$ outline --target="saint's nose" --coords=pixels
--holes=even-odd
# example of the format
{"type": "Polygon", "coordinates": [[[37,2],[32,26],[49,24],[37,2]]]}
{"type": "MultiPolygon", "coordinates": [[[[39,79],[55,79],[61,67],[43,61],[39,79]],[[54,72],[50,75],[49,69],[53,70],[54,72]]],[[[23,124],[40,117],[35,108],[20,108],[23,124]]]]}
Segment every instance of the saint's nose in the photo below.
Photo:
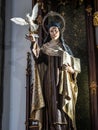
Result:
{"type": "Polygon", "coordinates": [[[53,31],[53,34],[56,34],[56,31],[53,31]]]}

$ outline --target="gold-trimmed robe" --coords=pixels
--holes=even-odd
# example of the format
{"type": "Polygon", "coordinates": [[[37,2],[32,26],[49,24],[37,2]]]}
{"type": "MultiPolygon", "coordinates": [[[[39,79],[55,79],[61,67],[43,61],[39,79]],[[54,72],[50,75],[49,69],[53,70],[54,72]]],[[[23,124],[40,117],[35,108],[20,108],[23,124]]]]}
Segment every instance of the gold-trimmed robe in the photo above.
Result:
{"type": "MultiPolygon", "coordinates": [[[[60,59],[59,67],[58,65],[57,67],[59,70],[58,75],[56,72],[56,76],[54,73],[54,80],[56,79],[54,87],[58,82],[59,84],[59,94],[62,95],[62,108],[63,112],[64,112],[71,118],[72,122],[72,123],[74,130],[76,130],[75,119],[75,107],[77,99],[78,90],[77,83],[77,74],[81,71],[80,68],[80,61],[79,59],[74,57],[70,55],[61,48],[61,46],[59,46],[59,44],[54,45],[56,44],[45,43],[41,48],[42,53],[46,55],[47,55],[48,59],[48,65],[47,70],[51,71],[50,70],[51,67],[52,71],[54,71],[53,67],[52,69],[52,64],[54,68],[55,66],[54,67],[55,62],[53,60],[54,60],[52,57],[57,58],[55,57],[59,57],[60,59]],[[65,70],[59,69],[61,67],[67,63],[71,65],[74,68],[75,72],[74,74],[71,74],[65,70]],[[68,96],[70,99],[70,100],[67,98],[66,97],[67,94],[68,96]],[[60,78],[59,76],[60,74],[60,78]],[[66,82],[66,86],[65,84],[66,82]],[[51,59],[52,58],[52,61],[51,59]],[[50,65],[50,68],[49,67],[50,65]]],[[[43,118],[43,110],[45,107],[46,106],[45,97],[43,93],[43,84],[41,80],[42,79],[43,79],[39,73],[39,69],[37,64],[35,64],[35,81],[34,83],[35,91],[33,91],[32,105],[32,109],[31,114],[32,112],[33,118],[34,118],[40,122],[40,129],[43,128],[42,120],[43,118]],[[36,101],[38,102],[38,103],[37,107],[35,107],[36,101]],[[35,100],[36,98],[37,97],[38,97],[37,100],[35,100]],[[42,123],[42,127],[41,125],[42,123]]],[[[66,119],[62,119],[61,120],[61,116],[60,118],[62,111],[61,113],[56,105],[55,111],[56,109],[57,111],[57,113],[54,113],[58,115],[58,119],[56,121],[56,117],[52,117],[54,118],[53,121],[54,124],[63,124],[65,120],[66,123],[66,119]]],[[[52,83],[52,75],[50,76],[47,74],[52,73],[47,71],[46,81],[44,80],[46,83],[44,87],[48,88],[46,87],[48,86],[49,88],[49,83],[50,85],[50,90],[52,86],[52,85],[50,82],[51,81],[52,83]],[[49,81],[48,80],[49,77],[49,81]]],[[[56,104],[55,102],[58,102],[55,96],[53,97],[55,97],[54,104],[56,104]]],[[[53,109],[51,103],[50,104],[51,109],[53,109]]],[[[53,94],[53,92],[51,91],[48,93],[53,94]]],[[[49,113],[53,114],[52,112],[49,113]]],[[[46,92],[48,92],[47,89],[46,92]]],[[[51,119],[53,118],[51,117],[50,117],[51,119]]],[[[46,128],[47,130],[49,129],[47,128],[46,128]]],[[[52,130],[50,127],[49,130],[51,129],[52,130]]],[[[50,98],[49,100],[51,101],[50,98]]],[[[50,96],[52,96],[51,94],[50,96]]],[[[61,130],[61,128],[59,129],[61,130]]],[[[56,96],[56,93],[55,94],[56,96]]],[[[48,100],[47,101],[48,103],[48,100]]]]}

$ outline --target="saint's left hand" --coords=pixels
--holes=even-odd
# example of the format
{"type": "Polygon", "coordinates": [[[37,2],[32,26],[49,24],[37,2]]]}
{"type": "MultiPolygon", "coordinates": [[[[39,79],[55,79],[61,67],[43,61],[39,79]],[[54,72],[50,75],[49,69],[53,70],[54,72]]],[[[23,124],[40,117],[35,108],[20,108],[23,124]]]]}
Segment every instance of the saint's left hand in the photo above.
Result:
{"type": "Polygon", "coordinates": [[[66,68],[67,72],[74,74],[73,73],[75,72],[71,65],[70,66],[67,62],[66,68]]]}

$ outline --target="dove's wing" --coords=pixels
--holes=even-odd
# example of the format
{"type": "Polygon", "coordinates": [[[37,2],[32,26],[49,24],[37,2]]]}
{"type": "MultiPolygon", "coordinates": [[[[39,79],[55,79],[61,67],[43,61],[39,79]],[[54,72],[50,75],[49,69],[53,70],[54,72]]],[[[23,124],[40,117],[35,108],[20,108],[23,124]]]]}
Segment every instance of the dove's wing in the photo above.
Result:
{"type": "Polygon", "coordinates": [[[38,4],[37,2],[33,8],[32,13],[31,17],[33,21],[34,20],[35,20],[38,14],[38,4]]]}
{"type": "Polygon", "coordinates": [[[25,20],[25,19],[18,17],[13,17],[15,18],[11,18],[10,20],[17,24],[24,26],[24,25],[28,25],[28,24],[25,20]]]}

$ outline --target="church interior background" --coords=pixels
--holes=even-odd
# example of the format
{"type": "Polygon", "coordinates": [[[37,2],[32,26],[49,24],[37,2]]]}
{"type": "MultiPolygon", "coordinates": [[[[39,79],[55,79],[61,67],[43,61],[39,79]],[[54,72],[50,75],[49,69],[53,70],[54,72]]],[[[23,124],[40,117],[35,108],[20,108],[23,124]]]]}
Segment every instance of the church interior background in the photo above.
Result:
{"type": "MultiPolygon", "coordinates": [[[[36,2],[40,2],[40,8],[39,15],[42,19],[47,12],[51,10],[56,11],[63,15],[66,22],[66,28],[64,33],[64,37],[68,44],[71,48],[75,55],[81,59],[81,73],[79,74],[78,81],[79,90],[78,99],[76,107],[76,120],[77,130],[98,130],[98,122],[97,124],[98,118],[98,94],[97,96],[98,91],[97,87],[98,81],[98,68],[97,70],[98,62],[97,58],[98,56],[98,47],[97,40],[98,31],[97,33],[98,19],[98,4],[97,0],[91,1],[93,0],[85,0],[87,1],[79,0],[54,0],[56,1],[48,0],[37,0],[39,1],[33,0],[28,1],[26,0],[10,0],[8,1],[0,0],[0,37],[1,35],[0,42],[0,130],[25,130],[26,110],[26,93],[25,89],[26,83],[26,73],[25,71],[27,63],[26,64],[27,53],[29,50],[30,45],[25,38],[25,34],[28,28],[23,28],[18,26],[11,23],[10,19],[11,17],[20,15],[21,17],[25,17],[26,12],[30,12],[33,6],[36,2]]],[[[42,29],[40,33],[41,36],[42,29]]]]}

